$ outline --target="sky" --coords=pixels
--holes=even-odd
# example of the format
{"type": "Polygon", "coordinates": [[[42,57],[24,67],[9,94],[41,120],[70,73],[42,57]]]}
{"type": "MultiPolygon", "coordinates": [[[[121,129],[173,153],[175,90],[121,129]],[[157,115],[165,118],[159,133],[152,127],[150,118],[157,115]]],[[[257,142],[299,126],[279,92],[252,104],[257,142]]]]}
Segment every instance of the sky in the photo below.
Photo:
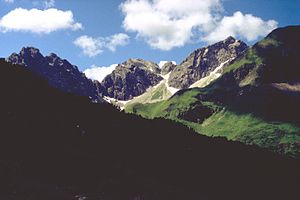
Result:
{"type": "Polygon", "coordinates": [[[68,60],[91,78],[100,80],[114,69],[117,63],[121,63],[131,58],[141,58],[158,63],[162,61],[174,61],[178,64],[194,50],[224,39],[230,35],[251,45],[268,34],[275,28],[290,25],[300,25],[300,0],[0,0],[0,57],[7,57],[14,52],[19,52],[22,47],[31,46],[38,48],[44,56],[52,52],[68,60]]]}

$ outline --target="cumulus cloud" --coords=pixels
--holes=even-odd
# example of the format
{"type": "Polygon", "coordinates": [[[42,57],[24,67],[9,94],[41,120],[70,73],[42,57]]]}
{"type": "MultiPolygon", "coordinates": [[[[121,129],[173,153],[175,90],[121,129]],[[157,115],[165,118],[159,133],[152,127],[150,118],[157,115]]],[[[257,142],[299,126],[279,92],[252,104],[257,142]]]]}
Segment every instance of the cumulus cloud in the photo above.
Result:
{"type": "Polygon", "coordinates": [[[55,0],[45,0],[43,3],[45,8],[50,8],[55,6],[55,0]]]}
{"type": "Polygon", "coordinates": [[[236,12],[231,16],[226,16],[218,23],[217,27],[204,38],[204,40],[210,43],[216,42],[224,39],[229,36],[239,37],[248,41],[253,41],[261,37],[266,35],[276,28],[278,24],[276,21],[272,20],[264,21],[260,18],[249,14],[244,15],[244,14],[240,12],[236,12]]]}
{"type": "Polygon", "coordinates": [[[5,33],[6,32],[13,31],[30,32],[40,34],[48,34],[55,31],[69,29],[74,31],[82,28],[82,24],[74,21],[73,14],[71,11],[64,11],[52,8],[44,10],[34,9],[29,10],[21,8],[16,8],[4,16],[0,20],[0,31],[5,33]]]}
{"type": "Polygon", "coordinates": [[[129,42],[129,36],[127,34],[119,33],[120,34],[116,34],[106,38],[104,38],[105,44],[106,47],[110,50],[114,52],[118,46],[124,46],[128,44],[129,42]]]}
{"type": "Polygon", "coordinates": [[[89,78],[93,80],[96,80],[100,82],[116,68],[117,64],[114,64],[107,67],[98,67],[94,65],[93,65],[89,68],[84,71],[85,75],[89,78]]]}
{"type": "Polygon", "coordinates": [[[126,31],[128,31],[137,33],[137,37],[143,39],[153,48],[163,50],[169,50],[176,47],[180,47],[195,40],[200,40],[208,42],[212,42],[213,35],[218,35],[219,38],[225,38],[233,34],[240,36],[249,41],[253,40],[260,36],[264,35],[272,28],[276,28],[277,24],[274,20],[264,21],[260,18],[249,14],[245,15],[240,12],[236,12],[240,15],[236,17],[236,13],[230,17],[222,15],[223,8],[221,0],[185,0],[184,2],[181,0],[127,0],[119,6],[124,15],[123,26],[126,31]],[[244,22],[243,26],[248,27],[243,30],[241,26],[238,26],[239,31],[233,31],[233,28],[227,28],[230,27],[235,27],[237,23],[238,18],[244,22]],[[223,26],[227,26],[226,31],[222,32],[223,26]],[[262,31],[258,31],[261,27],[267,25],[262,31]]]}
{"type": "Polygon", "coordinates": [[[87,56],[92,57],[96,56],[100,54],[104,51],[105,48],[110,50],[110,51],[114,52],[118,46],[124,46],[128,44],[129,42],[129,36],[125,34],[121,33],[113,35],[106,37],[101,37],[95,38],[85,35],[78,37],[73,43],[77,46],[81,48],[83,50],[83,54],[87,56]]]}
{"type": "Polygon", "coordinates": [[[81,48],[83,50],[83,54],[89,56],[89,57],[93,57],[102,53],[103,51],[102,49],[104,45],[102,40],[90,37],[86,35],[84,35],[79,37],[73,42],[73,43],[77,46],[81,48]]]}
{"type": "Polygon", "coordinates": [[[122,3],[120,7],[125,17],[123,23],[123,27],[128,31],[137,32],[137,36],[144,39],[153,48],[164,50],[169,50],[175,47],[180,47],[186,44],[192,38],[194,29],[202,28],[204,30],[210,29],[212,24],[214,23],[213,9],[217,10],[220,8],[220,4],[219,0],[185,0],[184,3],[180,0],[156,0],[152,1],[148,0],[127,0],[126,2],[122,3]]]}

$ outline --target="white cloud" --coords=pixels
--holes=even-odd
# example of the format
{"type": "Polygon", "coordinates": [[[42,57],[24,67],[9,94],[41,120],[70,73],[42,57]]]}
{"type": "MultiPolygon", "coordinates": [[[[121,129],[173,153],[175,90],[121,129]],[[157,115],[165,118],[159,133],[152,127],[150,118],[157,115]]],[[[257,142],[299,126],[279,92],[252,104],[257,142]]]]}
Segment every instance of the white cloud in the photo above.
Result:
{"type": "Polygon", "coordinates": [[[43,3],[45,8],[50,8],[55,6],[55,0],[45,0],[43,3]]]}
{"type": "MultiPolygon", "coordinates": [[[[163,50],[169,50],[176,47],[180,47],[196,39],[208,42],[212,41],[210,35],[217,31],[222,36],[221,27],[225,22],[230,26],[236,23],[234,16],[229,17],[221,15],[223,10],[221,0],[185,0],[184,2],[181,0],[127,0],[119,6],[124,15],[123,26],[126,31],[134,32],[137,33],[137,37],[144,40],[153,48],[163,50]]],[[[259,18],[252,15],[244,15],[242,14],[245,27],[249,27],[249,31],[253,31],[251,35],[244,27],[244,32],[240,26],[239,27],[240,31],[236,32],[231,31],[223,32],[223,39],[231,35],[227,34],[234,34],[240,36],[250,41],[257,37],[265,35],[270,28],[276,27],[276,23],[274,20],[266,22],[259,18]],[[259,31],[263,25],[267,25],[263,31],[259,31]]]]}
{"type": "Polygon", "coordinates": [[[92,57],[96,56],[102,53],[104,50],[106,48],[114,52],[118,46],[124,46],[128,44],[129,42],[129,36],[125,34],[121,33],[113,35],[112,35],[108,37],[101,37],[95,38],[85,35],[78,37],[74,42],[75,45],[79,47],[83,50],[83,54],[92,57]]]}
{"type": "Polygon", "coordinates": [[[126,2],[122,3],[120,7],[125,16],[123,23],[123,27],[128,31],[137,32],[137,36],[144,39],[153,48],[164,50],[169,50],[175,47],[181,47],[191,40],[193,34],[193,30],[196,29],[201,28],[205,30],[210,29],[212,24],[214,23],[214,17],[212,14],[212,9],[218,10],[221,4],[219,0],[184,0],[184,4],[182,0],[127,0],[126,2]]]}
{"type": "Polygon", "coordinates": [[[226,16],[218,23],[217,27],[204,38],[204,40],[210,43],[216,42],[224,39],[228,36],[232,36],[237,37],[251,41],[257,40],[258,38],[266,35],[270,32],[277,27],[278,23],[274,20],[264,21],[262,19],[249,14],[244,15],[244,14],[240,12],[236,12],[231,16],[226,16]]]}
{"type": "Polygon", "coordinates": [[[52,8],[44,10],[34,9],[29,10],[21,8],[16,8],[4,16],[0,20],[0,31],[6,33],[4,32],[14,31],[29,32],[41,34],[48,34],[52,32],[60,30],[67,29],[75,30],[82,29],[82,24],[75,22],[72,11],[64,11],[52,8]]]}
{"type": "Polygon", "coordinates": [[[116,68],[117,64],[114,64],[107,67],[98,67],[94,65],[93,65],[89,68],[84,71],[85,75],[89,78],[93,80],[96,80],[100,82],[116,68]]]}
{"type": "Polygon", "coordinates": [[[114,52],[118,46],[124,46],[128,44],[129,42],[129,36],[125,34],[122,33],[116,34],[109,37],[103,39],[106,41],[105,46],[110,50],[114,52]]]}
{"type": "MultiPolygon", "coordinates": [[[[170,61],[160,61],[158,65],[160,69],[161,68],[167,63],[170,62],[170,61]]],[[[176,64],[176,62],[175,61],[171,61],[175,66],[176,64]]]]}
{"type": "Polygon", "coordinates": [[[83,50],[83,54],[89,56],[89,57],[93,57],[102,53],[103,51],[102,49],[104,45],[102,40],[96,39],[93,38],[86,35],[85,35],[78,37],[74,42],[75,45],[79,47],[83,50]]]}

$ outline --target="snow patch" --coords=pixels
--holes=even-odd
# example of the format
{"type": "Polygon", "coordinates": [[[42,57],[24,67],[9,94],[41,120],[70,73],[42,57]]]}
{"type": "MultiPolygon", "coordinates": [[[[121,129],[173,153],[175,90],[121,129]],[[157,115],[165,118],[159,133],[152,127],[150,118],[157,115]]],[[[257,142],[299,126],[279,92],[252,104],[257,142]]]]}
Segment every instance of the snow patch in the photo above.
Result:
{"type": "Polygon", "coordinates": [[[231,46],[235,47],[240,45],[241,44],[239,40],[235,40],[235,42],[234,43],[229,45],[230,46],[231,46]]]}
{"type": "Polygon", "coordinates": [[[223,74],[220,72],[224,65],[232,60],[233,59],[230,59],[222,63],[216,68],[212,72],[211,71],[209,75],[199,80],[190,86],[189,88],[202,88],[208,85],[213,81],[220,77],[223,74]]]}
{"type": "Polygon", "coordinates": [[[103,97],[103,98],[107,103],[118,106],[120,109],[120,110],[124,110],[126,104],[132,100],[124,101],[120,100],[106,96],[103,97]]]}
{"type": "Polygon", "coordinates": [[[203,57],[205,57],[209,50],[210,49],[206,48],[203,54],[203,57]]]}
{"type": "Polygon", "coordinates": [[[158,88],[162,86],[167,88],[169,94],[165,96],[164,97],[163,95],[161,100],[168,98],[177,92],[179,89],[172,87],[171,88],[168,84],[169,77],[171,73],[170,71],[169,73],[165,75],[161,75],[161,77],[164,79],[157,84],[151,87],[150,87],[142,94],[133,98],[133,99],[126,101],[124,101],[113,98],[106,96],[103,97],[103,99],[107,102],[120,108],[120,110],[124,110],[126,106],[132,102],[139,102],[143,103],[148,102],[149,104],[149,97],[151,97],[156,90],[158,88]]]}
{"type": "Polygon", "coordinates": [[[165,78],[164,79],[166,87],[171,94],[174,95],[177,91],[178,93],[179,89],[169,86],[168,81],[169,81],[169,77],[171,73],[170,71],[169,73],[161,77],[165,78]]]}

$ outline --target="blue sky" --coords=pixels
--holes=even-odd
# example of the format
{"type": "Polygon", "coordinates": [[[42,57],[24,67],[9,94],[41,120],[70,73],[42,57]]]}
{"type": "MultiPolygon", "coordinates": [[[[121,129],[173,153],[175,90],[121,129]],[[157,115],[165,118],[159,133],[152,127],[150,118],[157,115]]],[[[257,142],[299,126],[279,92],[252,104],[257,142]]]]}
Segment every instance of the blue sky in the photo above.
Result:
{"type": "Polygon", "coordinates": [[[18,52],[24,46],[33,46],[39,48],[44,55],[54,52],[76,65],[82,70],[95,66],[109,66],[116,63],[120,63],[130,58],[140,58],[157,62],[164,60],[171,60],[179,63],[193,50],[222,39],[230,35],[243,40],[251,45],[275,28],[290,25],[298,25],[300,21],[300,0],[126,0],[41,0],[37,1],[31,0],[0,0],[0,57],[6,57],[13,52],[18,52]]]}

